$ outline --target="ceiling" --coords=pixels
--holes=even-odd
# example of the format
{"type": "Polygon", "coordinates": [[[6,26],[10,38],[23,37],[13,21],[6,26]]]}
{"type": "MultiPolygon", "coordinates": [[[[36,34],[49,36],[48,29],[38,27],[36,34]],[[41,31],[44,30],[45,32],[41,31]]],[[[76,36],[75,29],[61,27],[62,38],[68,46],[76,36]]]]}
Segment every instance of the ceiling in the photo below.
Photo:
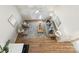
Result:
{"type": "Polygon", "coordinates": [[[16,6],[21,14],[24,20],[25,19],[32,19],[30,18],[35,19],[41,18],[39,19],[44,18],[45,18],[49,16],[50,13],[53,13],[56,8],[60,6],[56,5],[18,5],[20,6],[16,6]]]}

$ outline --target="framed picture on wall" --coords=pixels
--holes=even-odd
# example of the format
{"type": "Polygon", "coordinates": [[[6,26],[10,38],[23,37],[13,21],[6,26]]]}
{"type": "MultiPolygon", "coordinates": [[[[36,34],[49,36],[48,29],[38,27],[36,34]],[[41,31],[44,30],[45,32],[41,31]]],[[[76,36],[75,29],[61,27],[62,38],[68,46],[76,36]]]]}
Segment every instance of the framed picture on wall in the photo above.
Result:
{"type": "Polygon", "coordinates": [[[54,21],[55,24],[57,28],[60,26],[61,22],[58,16],[56,16],[53,21],[54,21]]]}
{"type": "Polygon", "coordinates": [[[11,15],[8,20],[10,24],[14,27],[16,26],[16,22],[17,22],[14,16],[12,15],[11,15]]]}

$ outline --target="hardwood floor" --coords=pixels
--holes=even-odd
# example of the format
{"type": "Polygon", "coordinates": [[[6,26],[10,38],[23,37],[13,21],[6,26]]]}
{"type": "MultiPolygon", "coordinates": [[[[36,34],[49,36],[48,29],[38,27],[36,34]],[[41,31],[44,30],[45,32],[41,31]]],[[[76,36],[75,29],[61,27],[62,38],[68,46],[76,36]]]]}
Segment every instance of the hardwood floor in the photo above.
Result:
{"type": "Polygon", "coordinates": [[[52,40],[48,38],[30,38],[28,39],[18,39],[17,38],[16,43],[20,43],[29,44],[29,53],[55,53],[59,52],[60,53],[65,53],[63,52],[67,53],[71,52],[75,52],[75,50],[72,44],[70,43],[72,42],[57,42],[56,40],[52,40]]]}

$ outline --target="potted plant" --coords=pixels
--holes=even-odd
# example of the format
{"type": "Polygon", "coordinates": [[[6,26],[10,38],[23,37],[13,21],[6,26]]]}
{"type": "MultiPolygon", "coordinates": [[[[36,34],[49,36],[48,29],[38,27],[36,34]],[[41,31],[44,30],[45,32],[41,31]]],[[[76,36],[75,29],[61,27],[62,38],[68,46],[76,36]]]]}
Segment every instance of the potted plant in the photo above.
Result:
{"type": "Polygon", "coordinates": [[[8,53],[9,51],[8,44],[9,46],[10,40],[8,40],[5,45],[4,48],[3,46],[2,48],[0,44],[0,49],[1,49],[0,53],[4,53],[2,52],[8,53]]]}

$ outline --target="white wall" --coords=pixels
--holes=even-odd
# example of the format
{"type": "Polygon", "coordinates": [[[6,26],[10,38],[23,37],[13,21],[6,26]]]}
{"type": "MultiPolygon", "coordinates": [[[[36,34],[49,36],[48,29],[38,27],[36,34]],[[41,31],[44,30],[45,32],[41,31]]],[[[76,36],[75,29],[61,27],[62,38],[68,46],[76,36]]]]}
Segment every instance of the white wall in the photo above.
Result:
{"type": "MultiPolygon", "coordinates": [[[[69,6],[61,6],[57,8],[55,12],[56,12],[56,13],[59,17],[62,23],[63,28],[64,32],[64,35],[69,38],[68,40],[72,39],[71,40],[79,39],[79,6],[75,5],[76,6],[70,5],[72,6],[67,5],[69,6]]],[[[78,53],[79,51],[79,41],[75,41],[76,42],[73,42],[74,47],[78,53]]],[[[67,40],[66,37],[65,40],[67,40]]],[[[62,41],[64,40],[62,39],[61,39],[62,41]]]]}
{"type": "Polygon", "coordinates": [[[70,6],[69,5],[67,6],[60,6],[57,8],[56,8],[55,12],[59,17],[62,23],[63,29],[65,33],[65,35],[71,36],[75,36],[75,35],[79,34],[79,6],[72,6],[74,5],[70,6]]]}
{"type": "Polygon", "coordinates": [[[40,14],[41,15],[43,19],[49,16],[49,11],[53,10],[56,6],[54,5],[18,5],[20,6],[16,6],[19,10],[23,16],[24,17],[22,18],[27,20],[33,18],[31,19],[37,18],[35,19],[39,18],[40,14]],[[35,13],[36,10],[39,10],[39,12],[35,13]]]}
{"type": "Polygon", "coordinates": [[[13,43],[14,42],[17,35],[16,31],[16,27],[18,26],[15,27],[15,28],[11,26],[11,25],[8,21],[8,19],[10,15],[14,15],[14,16],[17,21],[17,25],[18,25],[20,23],[21,19],[21,17],[15,6],[11,6],[5,5],[7,6],[4,5],[3,7],[1,4],[0,9],[0,43],[4,43],[8,40],[10,39],[13,43]]]}

